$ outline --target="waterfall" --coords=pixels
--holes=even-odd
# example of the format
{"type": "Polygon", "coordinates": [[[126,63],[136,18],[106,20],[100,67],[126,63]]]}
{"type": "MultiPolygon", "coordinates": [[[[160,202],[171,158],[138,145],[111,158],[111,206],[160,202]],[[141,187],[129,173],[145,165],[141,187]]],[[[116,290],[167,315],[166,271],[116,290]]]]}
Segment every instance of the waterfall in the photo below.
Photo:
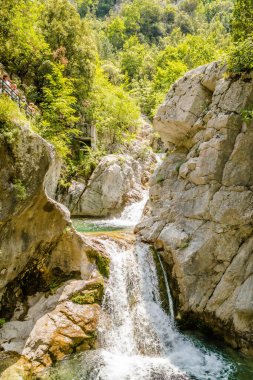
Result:
{"type": "MultiPolygon", "coordinates": [[[[159,282],[152,250],[149,245],[139,242],[135,244],[123,243],[104,234],[99,239],[100,243],[104,248],[110,257],[111,263],[110,277],[106,285],[98,333],[98,349],[77,355],[73,359],[62,362],[56,368],[51,370],[48,379],[53,380],[175,380],[228,380],[234,369],[231,363],[220,354],[207,348],[199,343],[193,341],[179,332],[174,321],[173,303],[165,270],[161,259],[158,255],[164,277],[170,308],[170,316],[163,309],[159,289],[159,282]]],[[[120,225],[123,221],[138,222],[145,200],[126,209],[119,220],[113,220],[120,225]]]]}
{"type": "MultiPolygon", "coordinates": [[[[188,379],[193,375],[193,379],[206,380],[223,380],[227,379],[232,368],[217,354],[195,346],[189,339],[184,337],[174,326],[172,299],[171,303],[171,316],[167,315],[162,309],[156,269],[151,249],[148,245],[140,243],[128,249],[121,247],[119,243],[108,240],[100,240],[111,257],[111,275],[107,285],[103,305],[103,315],[100,322],[99,335],[102,349],[101,353],[103,364],[96,375],[88,378],[90,380],[142,380],[188,379]]],[[[171,298],[167,281],[168,297],[171,298]]]]}

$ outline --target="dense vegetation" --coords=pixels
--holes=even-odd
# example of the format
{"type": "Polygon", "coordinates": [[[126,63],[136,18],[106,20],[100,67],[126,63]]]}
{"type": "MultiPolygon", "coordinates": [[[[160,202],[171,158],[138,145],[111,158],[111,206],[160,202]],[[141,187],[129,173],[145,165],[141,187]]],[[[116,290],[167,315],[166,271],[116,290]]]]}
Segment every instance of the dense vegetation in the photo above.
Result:
{"type": "Polygon", "coordinates": [[[231,39],[231,17],[233,10],[233,0],[184,0],[179,2],[171,0],[134,0],[130,1],[100,0],[0,0],[0,61],[7,71],[23,90],[29,100],[36,103],[41,111],[36,121],[36,128],[44,137],[53,142],[68,162],[69,175],[90,173],[86,166],[93,166],[104,152],[113,151],[118,143],[130,137],[136,130],[141,112],[151,118],[173,82],[188,70],[217,59],[223,59],[233,46],[230,56],[229,65],[230,71],[237,72],[253,69],[252,48],[252,23],[253,19],[252,0],[236,0],[232,28],[232,46],[231,39]],[[79,140],[83,125],[96,125],[99,137],[99,144],[96,151],[88,150],[89,154],[84,161],[79,140]]]}
{"type": "Polygon", "coordinates": [[[232,51],[230,55],[229,63],[229,67],[230,71],[237,74],[245,71],[249,71],[253,69],[253,0],[236,0],[235,3],[234,12],[232,22],[232,35],[234,44],[232,51]]]}

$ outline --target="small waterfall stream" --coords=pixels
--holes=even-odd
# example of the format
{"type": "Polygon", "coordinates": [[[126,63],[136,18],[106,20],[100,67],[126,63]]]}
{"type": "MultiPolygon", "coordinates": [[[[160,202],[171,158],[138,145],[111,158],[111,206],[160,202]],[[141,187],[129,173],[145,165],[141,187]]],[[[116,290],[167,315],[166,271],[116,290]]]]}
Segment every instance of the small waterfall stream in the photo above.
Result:
{"type": "Polygon", "coordinates": [[[166,272],[160,255],[158,253],[158,258],[163,274],[165,284],[167,293],[168,300],[169,306],[169,312],[172,320],[176,319],[175,318],[174,311],[173,301],[170,289],[166,272]]]}
{"type": "MultiPolygon", "coordinates": [[[[158,279],[155,262],[151,248],[146,244],[139,242],[133,245],[123,243],[119,240],[113,240],[110,236],[103,235],[100,239],[101,244],[111,257],[111,274],[107,284],[102,307],[102,314],[99,327],[99,346],[97,350],[75,355],[72,359],[63,361],[50,371],[46,379],[55,380],[188,380],[228,380],[233,370],[233,364],[219,353],[208,349],[199,343],[195,343],[177,330],[174,319],[173,303],[164,267],[161,258],[159,257],[160,264],[164,275],[170,308],[170,316],[163,310],[160,296],[158,279]]],[[[130,206],[122,215],[121,219],[106,221],[114,224],[132,226],[138,222],[145,204],[145,200],[130,206]]],[[[102,222],[97,221],[98,226],[102,222]]]]}

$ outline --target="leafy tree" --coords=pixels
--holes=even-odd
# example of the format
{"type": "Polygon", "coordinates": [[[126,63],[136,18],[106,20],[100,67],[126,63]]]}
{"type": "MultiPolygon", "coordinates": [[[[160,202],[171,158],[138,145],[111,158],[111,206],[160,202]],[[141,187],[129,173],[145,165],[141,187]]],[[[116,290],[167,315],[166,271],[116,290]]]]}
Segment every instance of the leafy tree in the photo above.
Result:
{"type": "Polygon", "coordinates": [[[98,17],[104,17],[111,9],[116,3],[116,0],[99,0],[98,2],[97,9],[96,13],[98,17]]]}
{"type": "Polygon", "coordinates": [[[236,0],[234,10],[232,24],[232,34],[234,42],[234,45],[229,57],[228,64],[228,68],[230,72],[238,74],[242,72],[249,71],[253,70],[253,7],[252,0],[236,0]]]}
{"type": "Polygon", "coordinates": [[[232,33],[234,41],[243,41],[252,34],[253,30],[253,4],[252,0],[235,0],[234,10],[232,24],[232,33]]]}
{"type": "Polygon", "coordinates": [[[6,68],[10,74],[14,73],[22,79],[29,76],[34,76],[36,67],[42,59],[50,53],[40,28],[39,20],[42,8],[39,0],[2,0],[0,8],[0,61],[6,68]]]}
{"type": "Polygon", "coordinates": [[[72,136],[78,133],[78,132],[75,126],[78,120],[75,109],[76,98],[73,96],[74,92],[74,87],[72,81],[63,75],[64,67],[58,64],[51,64],[51,73],[45,75],[45,84],[42,90],[43,94],[42,103],[41,102],[42,112],[39,133],[54,144],[62,156],[66,157],[69,152],[69,146],[72,136]]]}
{"type": "Polygon", "coordinates": [[[75,93],[80,100],[87,95],[90,89],[95,69],[96,57],[96,53],[95,44],[92,38],[90,27],[88,22],[82,21],[74,6],[67,0],[46,0],[42,15],[43,31],[46,40],[53,52],[57,52],[58,49],[64,48],[66,61],[65,70],[65,75],[75,80],[76,85],[75,88],[76,89],[75,93]]]}
{"type": "Polygon", "coordinates": [[[106,79],[101,70],[98,70],[96,77],[91,106],[92,107],[93,123],[96,125],[100,143],[103,146],[108,150],[110,145],[118,143],[121,143],[135,132],[140,118],[140,111],[134,100],[130,98],[128,94],[124,91],[122,87],[115,86],[106,79]]]}
{"type": "Polygon", "coordinates": [[[85,15],[90,12],[95,13],[98,5],[98,0],[77,0],[76,3],[78,11],[81,17],[87,16],[85,15]]]}
{"type": "Polygon", "coordinates": [[[126,75],[127,81],[131,81],[133,78],[137,78],[138,77],[140,73],[140,69],[146,53],[147,47],[143,44],[140,43],[138,38],[135,36],[131,36],[127,41],[124,46],[123,53],[122,51],[121,58],[121,64],[122,72],[126,75]]]}
{"type": "Polygon", "coordinates": [[[123,46],[126,39],[126,29],[125,24],[123,19],[119,17],[115,17],[109,24],[107,29],[108,37],[112,45],[117,49],[121,49],[123,46]]]}

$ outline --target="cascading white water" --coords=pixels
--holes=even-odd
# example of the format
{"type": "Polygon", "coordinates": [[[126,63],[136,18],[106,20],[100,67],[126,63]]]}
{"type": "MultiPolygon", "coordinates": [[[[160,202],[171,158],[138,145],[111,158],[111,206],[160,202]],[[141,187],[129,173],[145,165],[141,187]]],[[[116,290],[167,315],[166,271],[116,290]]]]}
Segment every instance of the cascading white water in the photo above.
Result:
{"type": "MultiPolygon", "coordinates": [[[[233,371],[233,366],[220,355],[207,349],[203,346],[194,344],[190,339],[182,335],[175,327],[173,305],[168,282],[166,284],[170,306],[170,315],[166,314],[162,307],[157,274],[152,251],[148,245],[139,242],[134,246],[128,246],[119,241],[114,241],[110,238],[100,237],[100,244],[104,246],[111,260],[111,274],[106,287],[99,329],[99,341],[100,349],[82,354],[69,361],[60,364],[58,368],[50,372],[49,380],[179,380],[189,379],[202,380],[228,380],[230,375],[233,371]]],[[[115,224],[120,226],[127,221],[130,226],[139,221],[146,199],[126,209],[119,219],[114,219],[115,224]]],[[[166,282],[166,274],[160,256],[159,258],[166,282]]]]}
{"type": "Polygon", "coordinates": [[[193,378],[203,380],[227,380],[232,368],[217,354],[195,347],[193,343],[178,332],[171,317],[164,312],[161,306],[161,301],[158,289],[158,280],[154,260],[149,246],[139,243],[131,249],[122,248],[119,243],[106,240],[102,242],[110,254],[111,260],[111,275],[106,290],[103,306],[103,315],[100,325],[100,336],[102,349],[100,353],[103,363],[96,375],[88,378],[90,380],[125,380],[182,379],[193,378]]]}

